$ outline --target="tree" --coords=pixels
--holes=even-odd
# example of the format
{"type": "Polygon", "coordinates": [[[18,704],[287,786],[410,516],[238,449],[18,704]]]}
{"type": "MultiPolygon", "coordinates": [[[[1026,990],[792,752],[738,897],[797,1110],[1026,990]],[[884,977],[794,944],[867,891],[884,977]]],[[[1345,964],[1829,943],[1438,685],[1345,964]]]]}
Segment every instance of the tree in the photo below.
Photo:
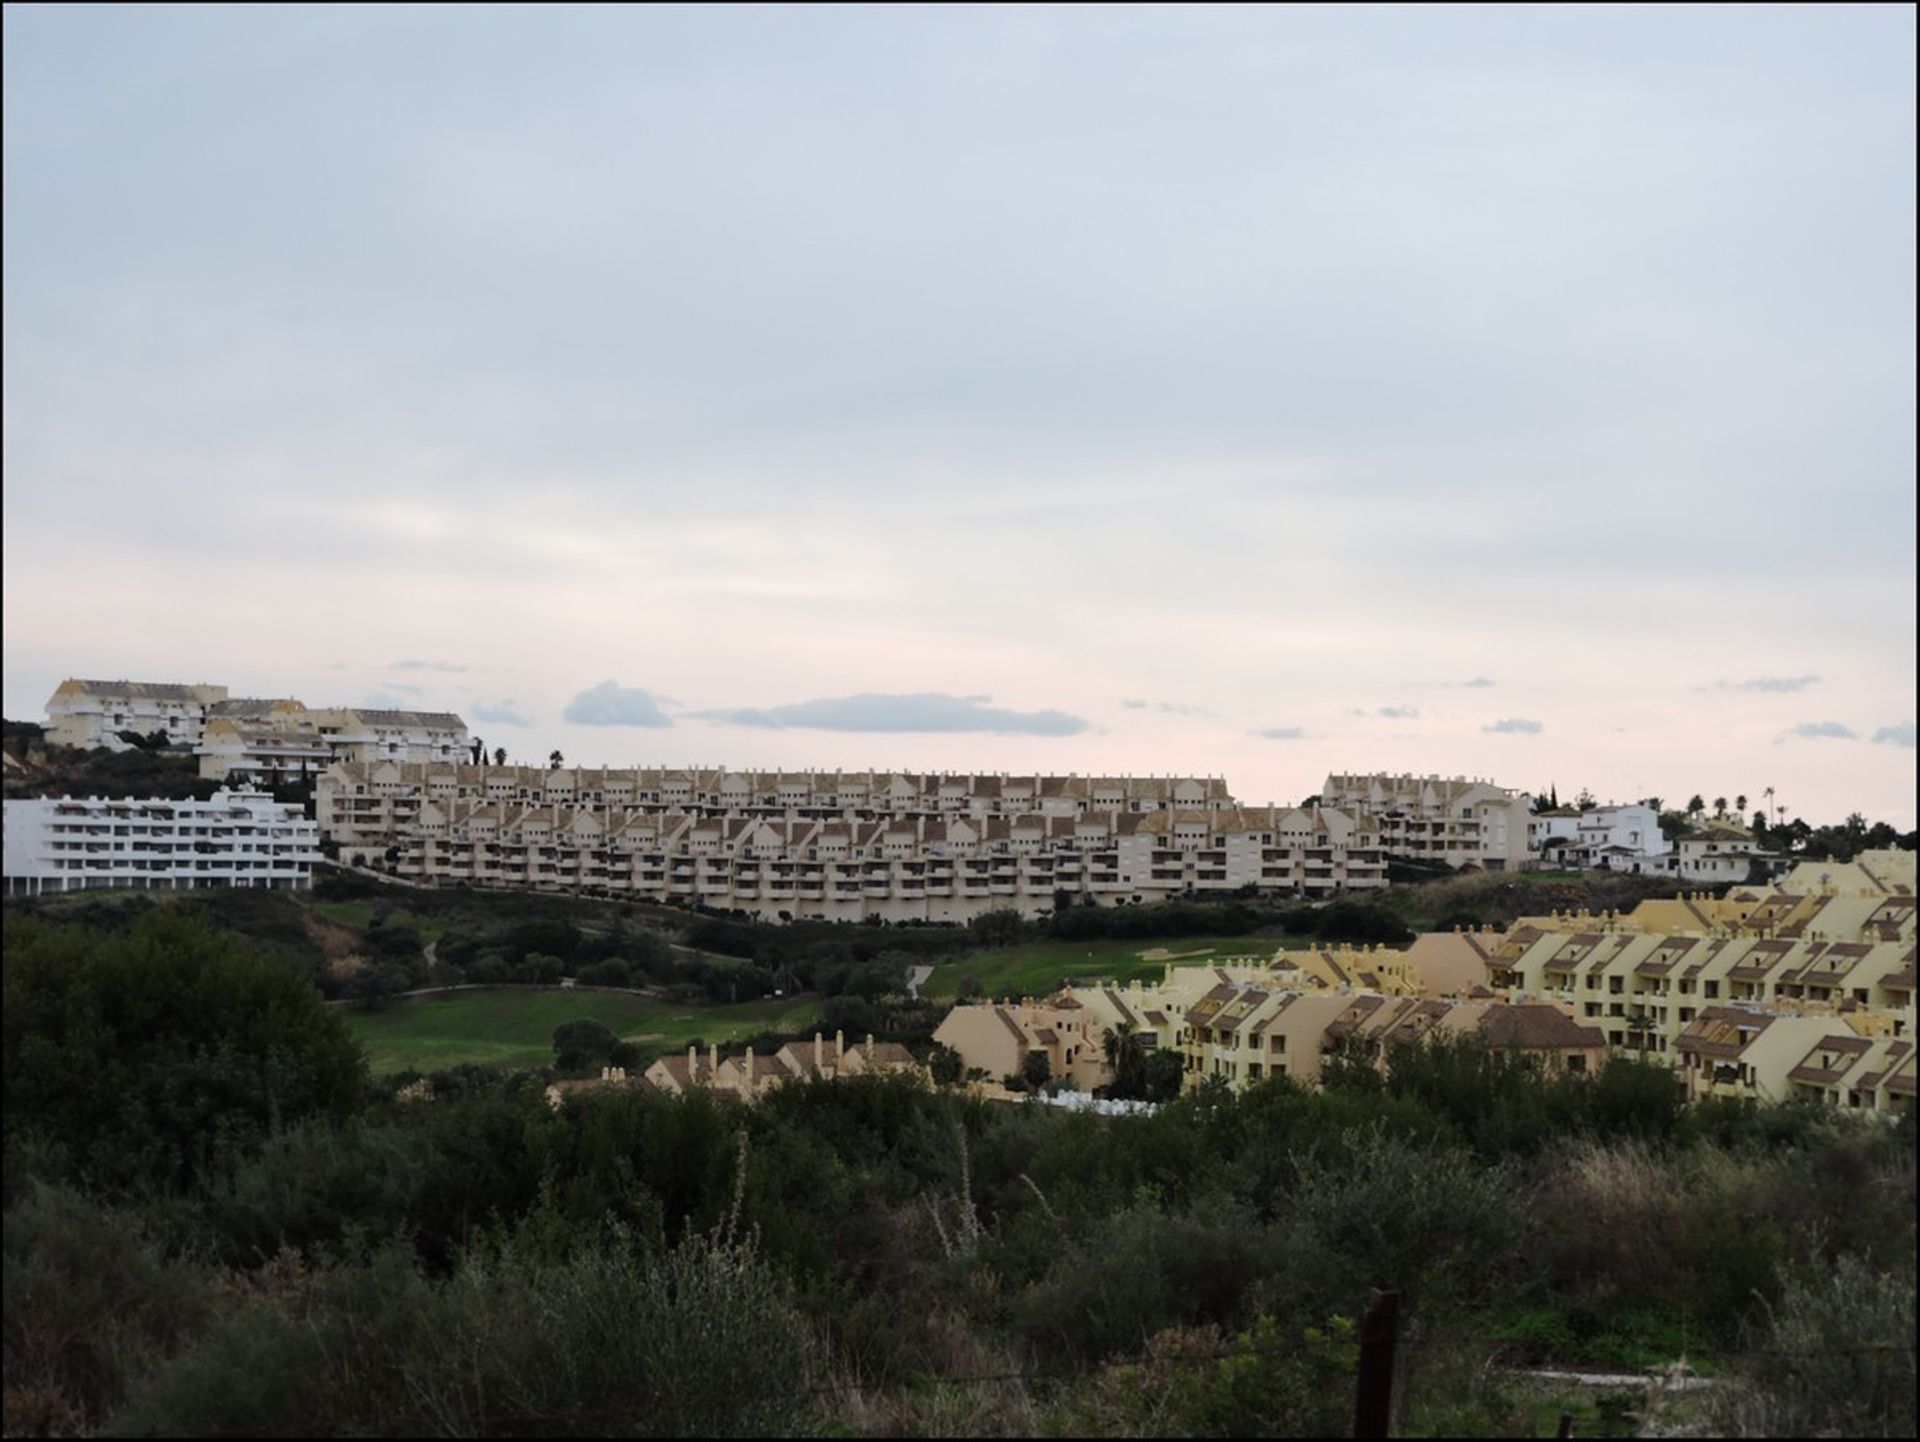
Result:
{"type": "Polygon", "coordinates": [[[484,740],[476,735],[471,742],[472,764],[477,766],[482,764],[485,756],[484,740]]]}
{"type": "Polygon", "coordinates": [[[959,1083],[964,1070],[963,1060],[958,1052],[944,1044],[935,1047],[929,1058],[929,1070],[934,1080],[943,1085],[953,1085],[959,1083]]]}
{"type": "Polygon", "coordinates": [[[1723,818],[1727,815],[1728,800],[1725,796],[1715,798],[1713,805],[1716,817],[1723,818]]]}
{"type": "Polygon", "coordinates": [[[556,748],[550,753],[549,760],[550,769],[557,770],[561,768],[564,763],[564,758],[562,752],[556,748]]]}
{"type": "Polygon", "coordinates": [[[361,1049],[306,976],[284,961],[252,951],[197,919],[170,908],[142,916],[123,932],[12,915],[5,917],[4,1024],[5,1109],[8,1140],[33,1135],[64,1151],[72,1174],[102,1187],[185,1187],[260,1143],[272,1128],[315,1115],[344,1119],[358,1103],[365,1073],[361,1049]]]}
{"type": "Polygon", "coordinates": [[[1747,811],[1748,797],[1744,794],[1739,794],[1734,799],[1734,810],[1736,814],[1743,814],[1747,811]]]}
{"type": "Polygon", "coordinates": [[[1696,793],[1688,802],[1685,809],[1689,818],[1695,818],[1705,812],[1706,806],[1704,798],[1696,793]]]}
{"type": "Polygon", "coordinates": [[[495,748],[493,755],[495,766],[504,767],[507,762],[507,752],[505,746],[495,748]]]}
{"type": "Polygon", "coordinates": [[[1033,1050],[1028,1052],[1022,1063],[1019,1079],[1032,1090],[1038,1091],[1052,1079],[1051,1063],[1048,1054],[1041,1050],[1033,1050]]]}
{"type": "Polygon", "coordinates": [[[1025,926],[1018,911],[1011,908],[1002,908],[981,913],[969,922],[968,929],[971,936],[980,945],[993,947],[1011,945],[1020,941],[1025,926]]]}
{"type": "Polygon", "coordinates": [[[579,1018],[561,1023],[552,1034],[553,1047],[556,1054],[556,1064],[561,1070],[573,1072],[591,1070],[604,1065],[620,1043],[620,1038],[612,1029],[596,1019],[579,1018]]]}

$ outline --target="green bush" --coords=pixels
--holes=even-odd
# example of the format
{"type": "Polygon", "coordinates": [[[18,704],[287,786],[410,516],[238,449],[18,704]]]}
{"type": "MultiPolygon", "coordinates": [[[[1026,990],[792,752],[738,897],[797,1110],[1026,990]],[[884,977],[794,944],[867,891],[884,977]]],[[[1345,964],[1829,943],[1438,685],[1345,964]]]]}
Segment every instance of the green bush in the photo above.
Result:
{"type": "Polygon", "coordinates": [[[130,1379],[174,1347],[206,1319],[210,1300],[203,1275],[183,1264],[167,1261],[141,1224],[128,1214],[103,1207],[67,1189],[34,1183],[7,1209],[4,1222],[4,1331],[5,1429],[8,1436],[87,1434],[117,1404],[130,1379]]]}
{"type": "Polygon", "coordinates": [[[313,984],[284,962],[250,956],[236,939],[168,910],[141,917],[125,934],[51,925],[10,913],[5,922],[5,1123],[8,1135],[42,1136],[66,1148],[78,1175],[109,1186],[184,1187],[228,1159],[256,1148],[274,1126],[312,1116],[345,1117],[361,1099],[364,1059],[340,1018],[324,1006],[313,984]]]}
{"type": "Polygon", "coordinates": [[[230,1312],[195,1346],[140,1386],[109,1429],[119,1435],[276,1435],[295,1417],[306,1435],[621,1436],[762,1436],[790,1428],[807,1404],[813,1357],[812,1335],[771,1273],[745,1246],[698,1234],[663,1253],[647,1255],[617,1228],[566,1260],[551,1261],[520,1245],[471,1250],[452,1278],[435,1285],[398,1251],[315,1275],[289,1295],[230,1312]]]}

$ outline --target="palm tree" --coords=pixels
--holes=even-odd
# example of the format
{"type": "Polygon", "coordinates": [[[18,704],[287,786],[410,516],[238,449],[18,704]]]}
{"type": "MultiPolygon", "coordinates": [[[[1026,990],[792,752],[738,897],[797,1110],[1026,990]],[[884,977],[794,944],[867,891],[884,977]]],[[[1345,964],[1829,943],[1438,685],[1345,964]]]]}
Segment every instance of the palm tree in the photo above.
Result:
{"type": "Polygon", "coordinates": [[[564,758],[560,750],[556,749],[550,753],[549,760],[550,768],[554,770],[560,769],[564,762],[564,758]]]}
{"type": "Polygon", "coordinates": [[[1736,815],[1744,816],[1747,810],[1748,798],[1744,793],[1734,797],[1734,807],[1736,815]]]}
{"type": "Polygon", "coordinates": [[[1696,793],[1688,802],[1685,809],[1689,817],[1696,817],[1705,811],[1706,805],[1704,798],[1696,793]]]}
{"type": "Polygon", "coordinates": [[[507,749],[503,746],[495,748],[494,755],[494,761],[496,766],[505,767],[507,760],[507,749]]]}
{"type": "Polygon", "coordinates": [[[1727,798],[1723,796],[1715,798],[1714,803],[1716,817],[1725,818],[1727,810],[1727,798]]]}

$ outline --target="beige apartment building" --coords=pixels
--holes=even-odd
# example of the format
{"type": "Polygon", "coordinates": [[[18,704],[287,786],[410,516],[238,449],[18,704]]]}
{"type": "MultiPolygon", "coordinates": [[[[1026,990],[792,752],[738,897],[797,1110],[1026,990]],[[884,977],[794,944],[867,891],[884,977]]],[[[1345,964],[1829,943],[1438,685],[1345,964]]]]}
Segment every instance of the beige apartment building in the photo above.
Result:
{"type": "Polygon", "coordinates": [[[1321,805],[1363,812],[1376,818],[1384,850],[1392,857],[1492,871],[1522,870],[1537,864],[1531,796],[1481,780],[1462,777],[1338,773],[1327,776],[1320,795],[1321,805]]]}
{"type": "MultiPolygon", "coordinates": [[[[1123,1030],[1149,1049],[1179,1051],[1188,1087],[1216,1076],[1235,1088],[1280,1076],[1316,1085],[1326,1058],[1349,1044],[1380,1060],[1394,1044],[1416,1041],[1431,1032],[1475,1034],[1496,1050],[1537,1055],[1546,1069],[1594,1070],[1604,1063],[1607,1047],[1599,1029],[1578,1023],[1564,1007],[1543,1001],[1516,1003],[1492,996],[1443,998],[1397,995],[1327,985],[1296,964],[1274,962],[1169,968],[1160,985],[1074,986],[1048,999],[957,1005],[936,1031],[933,1039],[956,1050],[965,1066],[995,1081],[1018,1073],[1032,1051],[1047,1055],[1052,1075],[1085,1092],[1112,1084],[1107,1038],[1123,1030]]],[[[1370,968],[1364,958],[1350,954],[1341,970],[1352,976],[1370,968]]]]}
{"type": "Polygon", "coordinates": [[[1367,819],[1331,810],[1168,809],[1182,793],[1179,781],[1088,783],[1053,813],[1008,811],[1048,792],[1047,777],[1009,787],[1006,778],[857,778],[852,790],[793,784],[783,813],[778,787],[749,814],[729,813],[727,775],[366,764],[331,766],[316,787],[319,826],[347,860],[389,867],[405,879],[429,883],[596,890],[747,912],[769,919],[964,921],[989,909],[1012,908],[1030,917],[1051,910],[1062,892],[1083,903],[1128,904],[1252,886],[1318,897],[1385,886],[1385,861],[1367,819]],[[1078,810],[1079,800],[1130,793],[1134,811],[1078,810]],[[938,809],[907,812],[905,787],[938,809]],[[963,803],[1004,809],[960,814],[945,808],[963,803]],[[885,797],[886,811],[860,810],[874,796],[885,797]],[[681,810],[692,798],[716,810],[681,810]]]}
{"type": "Polygon", "coordinates": [[[470,759],[471,741],[464,721],[455,714],[364,708],[310,708],[293,698],[246,698],[222,701],[209,708],[205,731],[197,747],[202,777],[224,779],[233,775],[270,782],[316,779],[334,761],[452,764],[470,759]]]}
{"type": "Polygon", "coordinates": [[[172,744],[191,745],[199,741],[210,707],[227,697],[227,687],[215,685],[71,679],[63,680],[47,703],[48,740],[56,744],[88,749],[129,750],[129,745],[118,734],[129,730],[145,736],[157,731],[165,732],[172,744]]]}
{"type": "Polygon", "coordinates": [[[1688,1026],[1676,1042],[1682,1079],[1690,1100],[1717,1097],[1770,1101],[1813,1100],[1839,1108],[1896,1116],[1912,1107],[1916,1086],[1914,1041],[1885,1034],[1863,1035],[1828,1018],[1781,1013],[1760,1008],[1729,1006],[1705,1009],[1688,1026]]]}

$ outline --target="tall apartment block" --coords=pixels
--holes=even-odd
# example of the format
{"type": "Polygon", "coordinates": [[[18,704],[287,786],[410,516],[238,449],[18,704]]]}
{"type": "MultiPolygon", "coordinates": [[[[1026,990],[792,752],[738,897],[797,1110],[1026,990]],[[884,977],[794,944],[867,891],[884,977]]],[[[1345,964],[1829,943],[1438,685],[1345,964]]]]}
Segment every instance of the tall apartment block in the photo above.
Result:
{"type": "Polygon", "coordinates": [[[1389,856],[1458,867],[1472,865],[1487,871],[1523,870],[1537,863],[1538,854],[1530,832],[1532,797],[1479,779],[1380,774],[1329,774],[1320,796],[1322,805],[1364,811],[1377,818],[1383,847],[1389,856]]]}

